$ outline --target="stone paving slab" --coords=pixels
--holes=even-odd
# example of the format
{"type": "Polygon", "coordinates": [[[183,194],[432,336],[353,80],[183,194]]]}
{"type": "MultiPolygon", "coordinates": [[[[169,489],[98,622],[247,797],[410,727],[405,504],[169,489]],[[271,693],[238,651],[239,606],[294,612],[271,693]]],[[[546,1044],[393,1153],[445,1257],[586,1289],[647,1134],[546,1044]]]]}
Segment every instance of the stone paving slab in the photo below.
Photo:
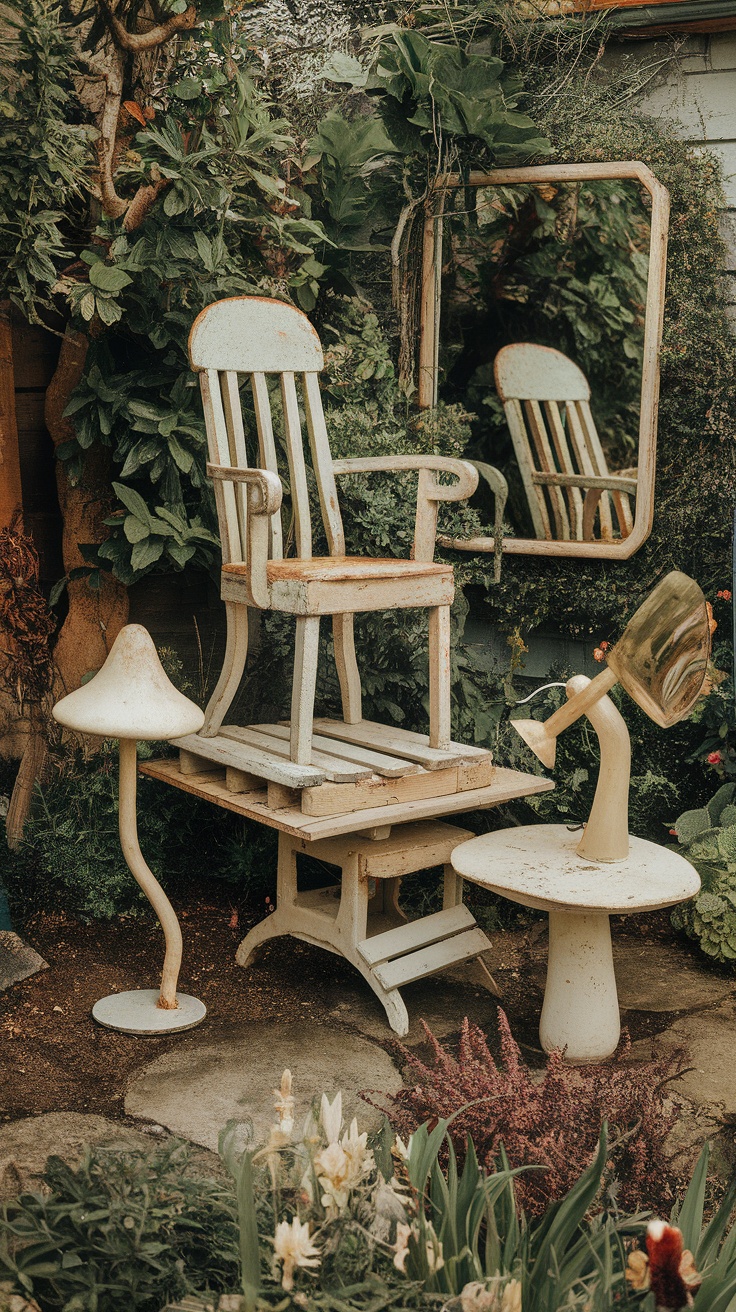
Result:
{"type": "Polygon", "coordinates": [[[35,1177],[41,1173],[49,1156],[55,1154],[74,1166],[81,1158],[86,1145],[98,1145],[128,1149],[144,1148],[150,1150],[153,1145],[149,1136],[99,1115],[68,1112],[55,1112],[26,1118],[0,1126],[0,1197],[10,1197],[25,1189],[38,1189],[39,1183],[35,1177]]]}
{"type": "Polygon", "coordinates": [[[327,1093],[330,1097],[342,1089],[345,1118],[357,1115],[363,1129],[378,1123],[380,1114],[359,1098],[360,1090],[381,1093],[398,1091],[402,1084],[400,1073],[385,1051],[371,1041],[331,1024],[308,1021],[276,1025],[261,1022],[246,1024],[216,1039],[203,1028],[185,1047],[174,1049],[145,1066],[128,1088],[124,1110],[130,1116],[160,1123],[173,1133],[215,1151],[220,1131],[229,1120],[252,1121],[256,1140],[265,1138],[274,1119],[273,1090],[277,1087],[286,1066],[293,1072],[297,1126],[306,1113],[315,1094],[327,1093]]]}
{"type": "MultiPolygon", "coordinates": [[[[653,1047],[657,1053],[680,1047],[686,1051],[686,1066],[693,1067],[676,1082],[676,1090],[697,1106],[709,1110],[720,1117],[736,1118],[736,1002],[729,1000],[707,1012],[679,1017],[674,1023],[656,1037],[653,1047]]],[[[646,1056],[651,1046],[651,1041],[642,1041],[634,1045],[633,1056],[646,1056]]]]}

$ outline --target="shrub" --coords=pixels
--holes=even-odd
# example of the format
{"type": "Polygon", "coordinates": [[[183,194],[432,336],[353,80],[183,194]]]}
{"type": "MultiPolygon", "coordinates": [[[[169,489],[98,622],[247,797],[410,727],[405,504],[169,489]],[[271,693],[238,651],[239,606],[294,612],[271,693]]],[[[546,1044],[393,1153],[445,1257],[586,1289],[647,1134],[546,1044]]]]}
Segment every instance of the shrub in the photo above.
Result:
{"type": "Polygon", "coordinates": [[[435,1062],[430,1066],[402,1047],[412,1083],[390,1099],[389,1115],[402,1134],[412,1133],[422,1122],[448,1118],[450,1139],[462,1159],[468,1135],[482,1164],[489,1170],[503,1157],[514,1169],[537,1163],[546,1170],[522,1175],[515,1184],[520,1204],[531,1216],[540,1216],[549,1205],[567,1192],[593,1155],[601,1121],[607,1119],[613,1132],[608,1164],[617,1178],[617,1196],[625,1207],[670,1207],[674,1196],[670,1168],[664,1153],[665,1138],[676,1120],[676,1108],[665,1087],[682,1067],[682,1053],[660,1060],[627,1065],[628,1047],[626,1041],[617,1063],[587,1067],[567,1067],[560,1052],[550,1054],[543,1075],[525,1066],[503,1010],[499,1009],[501,1064],[496,1063],[481,1029],[464,1019],[456,1057],[451,1055],[424,1025],[435,1062]]]}
{"type": "Polygon", "coordinates": [[[671,917],[674,926],[685,931],[709,957],[733,967],[736,962],[736,806],[734,802],[736,783],[723,784],[706,807],[685,811],[675,822],[674,829],[683,852],[701,876],[702,885],[700,893],[693,899],[675,908],[671,917]]]}

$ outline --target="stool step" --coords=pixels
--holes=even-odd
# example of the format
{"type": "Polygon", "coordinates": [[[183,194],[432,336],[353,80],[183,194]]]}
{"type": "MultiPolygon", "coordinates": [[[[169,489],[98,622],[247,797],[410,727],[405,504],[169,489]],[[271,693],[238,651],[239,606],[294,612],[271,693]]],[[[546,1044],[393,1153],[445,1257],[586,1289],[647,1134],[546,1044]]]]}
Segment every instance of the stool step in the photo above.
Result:
{"type": "Polygon", "coordinates": [[[373,973],[385,989],[390,990],[426,977],[443,969],[479,955],[491,946],[482,929],[475,927],[375,967],[373,973]]]}
{"type": "Polygon", "coordinates": [[[364,940],[358,944],[358,949],[367,964],[374,966],[431,944],[457,934],[463,930],[475,927],[476,922],[468,908],[461,904],[408,923],[364,940]]]}

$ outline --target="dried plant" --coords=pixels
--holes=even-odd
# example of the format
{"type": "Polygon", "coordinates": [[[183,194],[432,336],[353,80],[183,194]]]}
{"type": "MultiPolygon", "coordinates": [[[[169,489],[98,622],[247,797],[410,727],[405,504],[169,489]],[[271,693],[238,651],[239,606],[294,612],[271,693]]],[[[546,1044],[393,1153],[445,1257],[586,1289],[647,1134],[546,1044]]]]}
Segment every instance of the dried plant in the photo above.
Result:
{"type": "Polygon", "coordinates": [[[23,533],[18,512],[9,526],[0,531],[0,628],[4,637],[0,654],[0,681],[21,707],[26,701],[41,702],[51,686],[52,668],[49,640],[56,623],[39,588],[39,560],[32,539],[23,533]]]}
{"type": "Polygon", "coordinates": [[[430,1065],[402,1046],[411,1083],[390,1099],[389,1116],[401,1135],[411,1134],[421,1123],[454,1117],[448,1130],[460,1158],[471,1136],[480,1162],[492,1171],[504,1149],[512,1168],[535,1164],[546,1169],[522,1174],[516,1184],[520,1203],[530,1215],[539,1216],[547,1205],[565,1194],[595,1155],[601,1123],[607,1120],[612,1131],[608,1166],[617,1183],[613,1186],[618,1202],[627,1208],[650,1207],[661,1210],[670,1208],[678,1182],[665,1155],[665,1140],[678,1115],[669,1084],[683,1069],[683,1055],[680,1051],[658,1060],[632,1063],[627,1035],[615,1062],[590,1067],[567,1067],[560,1052],[551,1053],[543,1072],[532,1070],[524,1063],[504,1012],[499,1008],[501,1063],[496,1063],[481,1029],[464,1018],[456,1057],[450,1054],[424,1024],[435,1065],[430,1065]]]}

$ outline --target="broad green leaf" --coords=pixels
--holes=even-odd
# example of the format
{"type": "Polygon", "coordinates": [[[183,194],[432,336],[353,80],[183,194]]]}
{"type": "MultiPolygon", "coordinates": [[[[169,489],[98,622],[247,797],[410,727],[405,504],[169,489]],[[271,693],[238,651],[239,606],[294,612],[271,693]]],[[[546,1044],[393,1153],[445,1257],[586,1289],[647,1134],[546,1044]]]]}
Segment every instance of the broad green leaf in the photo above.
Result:
{"type": "Polygon", "coordinates": [[[141,495],[133,489],[121,483],[113,482],[113,490],[120,501],[135,517],[145,524],[149,524],[149,531],[153,526],[152,517],[141,495]]]}
{"type": "Polygon", "coordinates": [[[148,537],[143,541],[136,543],[133,547],[130,560],[132,568],[137,571],[143,570],[155,562],[161,557],[164,547],[163,542],[152,537],[148,537]]]}
{"type": "Polygon", "coordinates": [[[172,89],[172,94],[182,101],[190,101],[196,99],[202,92],[202,84],[201,79],[192,77],[185,77],[175,84],[172,89]]]}
{"type": "Polygon", "coordinates": [[[107,265],[100,261],[90,267],[89,280],[92,286],[108,292],[117,293],[133,281],[125,271],[116,266],[107,265]]]}

